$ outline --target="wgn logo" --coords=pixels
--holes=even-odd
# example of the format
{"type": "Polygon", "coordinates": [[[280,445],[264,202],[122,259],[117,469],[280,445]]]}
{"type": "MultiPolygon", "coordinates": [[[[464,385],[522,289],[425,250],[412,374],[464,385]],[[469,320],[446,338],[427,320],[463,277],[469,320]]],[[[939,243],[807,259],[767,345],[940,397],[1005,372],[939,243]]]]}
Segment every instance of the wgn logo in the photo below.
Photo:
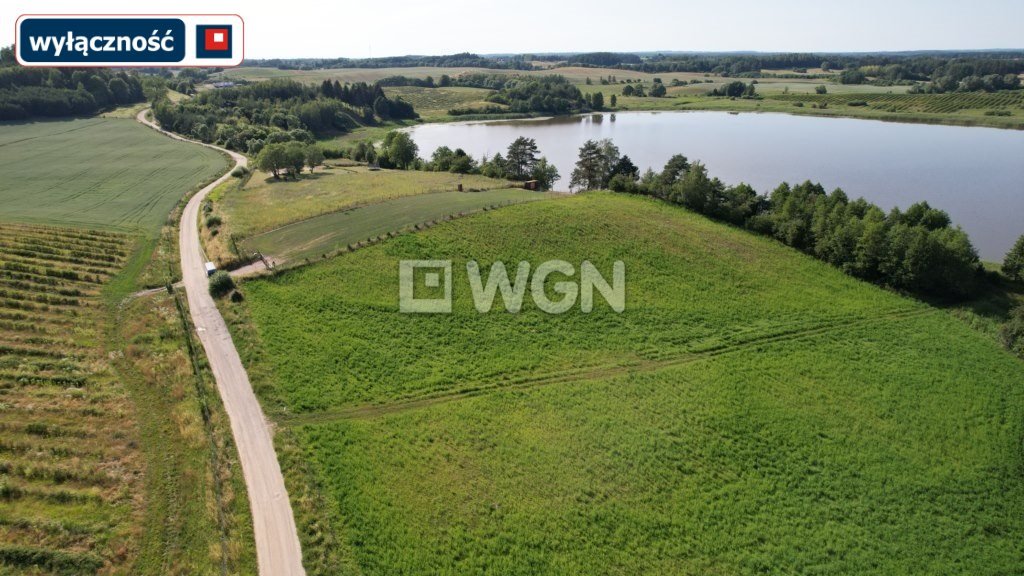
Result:
{"type": "Polygon", "coordinates": [[[187,15],[134,17],[122,16],[33,16],[20,16],[16,25],[16,53],[18,61],[25,66],[176,66],[208,66],[229,67],[241,64],[243,57],[243,22],[238,15],[187,15]]]}
{"type": "MultiPolygon", "coordinates": [[[[505,310],[511,313],[521,312],[527,287],[537,308],[551,314],[561,314],[573,308],[578,300],[581,312],[588,313],[594,309],[594,292],[598,291],[613,311],[620,313],[625,310],[625,267],[622,261],[614,262],[612,268],[612,283],[608,282],[591,262],[583,261],[579,268],[579,282],[571,280],[576,275],[576,269],[571,263],[560,260],[552,260],[541,263],[533,271],[529,262],[521,262],[517,265],[514,283],[510,278],[505,263],[493,262],[486,283],[482,278],[479,264],[474,261],[467,262],[466,269],[475,309],[481,314],[492,311],[496,295],[500,291],[505,310]],[[556,296],[552,298],[548,293],[549,287],[556,296]],[[556,281],[548,283],[549,277],[556,281]]],[[[399,262],[399,289],[400,311],[406,313],[452,313],[452,263],[448,260],[404,260],[399,262]]]]}

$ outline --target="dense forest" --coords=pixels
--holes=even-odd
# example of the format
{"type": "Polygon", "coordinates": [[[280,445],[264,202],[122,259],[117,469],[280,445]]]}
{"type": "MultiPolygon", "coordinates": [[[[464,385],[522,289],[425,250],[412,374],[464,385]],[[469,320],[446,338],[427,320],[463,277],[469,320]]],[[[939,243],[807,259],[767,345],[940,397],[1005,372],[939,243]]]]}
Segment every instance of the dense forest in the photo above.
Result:
{"type": "Polygon", "coordinates": [[[373,125],[382,120],[412,119],[418,117],[412,105],[400,99],[388,99],[379,84],[324,82],[319,86],[311,86],[288,80],[277,79],[267,81],[200,92],[194,98],[174,103],[164,99],[154,104],[154,115],[164,128],[207,142],[218,143],[228,148],[252,154],[258,153],[265,144],[291,141],[310,142],[316,138],[346,132],[360,125],[373,125]]]}
{"type": "Polygon", "coordinates": [[[747,184],[728,186],[708,174],[704,166],[681,155],[672,157],[661,172],[648,171],[642,177],[627,156],[621,156],[613,143],[606,141],[586,143],[580,150],[580,157],[572,176],[571,186],[583,190],[609,188],[614,191],[652,196],[726,222],[769,236],[836,266],[853,276],[909,292],[942,297],[965,298],[975,294],[985,276],[978,257],[966,233],[952,224],[948,214],[923,202],[912,205],[904,211],[894,209],[888,213],[863,199],[850,200],[840,188],[829,193],[819,184],[808,182],[795,185],[783,183],[766,195],[760,195],[747,184]]]}
{"type": "Polygon", "coordinates": [[[0,48],[0,120],[18,120],[36,117],[54,117],[91,115],[118,105],[144,101],[144,92],[142,84],[137,74],[98,68],[85,69],[55,68],[28,68],[18,65],[11,47],[0,48]]]}

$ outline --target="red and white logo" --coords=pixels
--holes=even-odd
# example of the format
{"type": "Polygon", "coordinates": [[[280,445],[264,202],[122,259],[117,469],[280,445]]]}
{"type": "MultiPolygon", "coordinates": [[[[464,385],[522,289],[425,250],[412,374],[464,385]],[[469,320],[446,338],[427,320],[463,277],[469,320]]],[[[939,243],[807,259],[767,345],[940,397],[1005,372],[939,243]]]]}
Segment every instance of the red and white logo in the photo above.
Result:
{"type": "Polygon", "coordinates": [[[208,51],[226,51],[230,49],[229,28],[208,28],[204,30],[204,49],[208,51]]]}

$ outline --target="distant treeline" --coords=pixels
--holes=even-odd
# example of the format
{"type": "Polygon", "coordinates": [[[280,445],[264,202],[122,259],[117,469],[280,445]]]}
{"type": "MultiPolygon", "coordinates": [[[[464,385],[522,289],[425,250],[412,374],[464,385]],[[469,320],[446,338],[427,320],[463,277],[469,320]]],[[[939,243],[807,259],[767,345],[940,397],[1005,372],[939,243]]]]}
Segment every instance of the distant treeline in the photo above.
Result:
{"type": "Polygon", "coordinates": [[[97,68],[87,69],[28,68],[18,65],[9,46],[0,50],[0,120],[17,120],[35,117],[55,117],[91,115],[118,105],[144,101],[143,86],[136,74],[97,68]]]}
{"type": "Polygon", "coordinates": [[[895,54],[824,54],[682,55],[653,56],[636,65],[619,65],[615,67],[638,70],[653,73],[682,72],[698,72],[730,77],[758,78],[766,70],[788,70],[801,73],[816,67],[835,74],[837,80],[845,84],[863,84],[888,85],[922,83],[919,91],[936,92],[1014,89],[1021,87],[1017,75],[1024,72],[1024,52],[980,52],[976,53],[922,54],[907,55],[895,54]]]}
{"type": "Polygon", "coordinates": [[[610,67],[627,64],[639,64],[643,61],[638,54],[624,53],[602,52],[590,52],[592,53],[570,54],[536,55],[528,56],[529,59],[545,62],[564,62],[566,65],[579,66],[610,67]]]}
{"type": "Polygon", "coordinates": [[[888,213],[864,199],[850,200],[840,188],[829,193],[819,184],[806,182],[792,186],[785,182],[766,195],[760,195],[747,184],[728,186],[716,178],[710,177],[702,164],[677,155],[670,159],[661,173],[649,171],[641,177],[628,156],[621,156],[611,141],[591,142],[581,148],[580,157],[572,176],[572,186],[581,189],[609,188],[614,191],[652,196],[714,218],[769,236],[836,266],[854,276],[901,290],[943,297],[966,298],[978,291],[985,274],[967,234],[952,224],[948,214],[923,202],[912,205],[904,211],[894,209],[888,213]]]}
{"type": "Polygon", "coordinates": [[[503,57],[487,57],[469,53],[461,53],[452,55],[430,56],[403,56],[359,59],[342,58],[326,59],[284,59],[246,60],[246,66],[270,67],[287,70],[292,69],[356,68],[428,67],[471,67],[497,69],[506,69],[529,70],[533,68],[531,64],[521,56],[503,57]]]}
{"type": "Polygon", "coordinates": [[[317,137],[346,132],[360,125],[374,125],[380,120],[417,118],[412,105],[399,99],[389,99],[378,84],[357,83],[347,84],[326,81],[319,86],[311,86],[290,80],[277,79],[267,81],[200,92],[193,98],[175,103],[163,98],[154,105],[154,115],[164,128],[207,142],[218,143],[228,148],[252,154],[258,153],[266,144],[292,141],[311,142],[317,137]]]}

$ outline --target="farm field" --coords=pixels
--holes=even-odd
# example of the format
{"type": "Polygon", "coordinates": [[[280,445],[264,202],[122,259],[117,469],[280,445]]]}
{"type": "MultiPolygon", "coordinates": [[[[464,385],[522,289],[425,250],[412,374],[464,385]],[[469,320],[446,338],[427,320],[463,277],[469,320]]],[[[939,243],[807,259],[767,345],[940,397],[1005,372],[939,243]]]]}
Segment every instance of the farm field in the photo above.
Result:
{"type": "Polygon", "coordinates": [[[2,225],[0,229],[0,426],[0,563],[5,573],[35,573],[33,566],[44,568],[50,573],[92,573],[105,566],[120,566],[135,546],[133,528],[134,497],[141,491],[140,476],[142,466],[133,431],[133,409],[123,387],[107,362],[99,343],[104,335],[98,324],[102,288],[128,259],[129,238],[122,234],[2,225]]]}
{"type": "Polygon", "coordinates": [[[244,302],[223,305],[263,406],[279,425],[278,442],[298,516],[309,574],[336,574],[342,567],[368,574],[419,573],[805,573],[1005,573],[1019,564],[1024,526],[1024,484],[1020,477],[1024,409],[1021,364],[990,339],[940,311],[847,277],[839,271],[771,241],[647,199],[595,193],[521,205],[454,221],[318,264],[243,283],[244,302]],[[605,275],[619,258],[627,269],[626,312],[616,315],[599,299],[592,313],[543,314],[527,298],[520,314],[476,313],[470,298],[464,263],[471,258],[481,262],[592,261],[605,275]],[[397,311],[397,262],[402,259],[452,259],[454,314],[404,315],[397,311]]]}
{"type": "Polygon", "coordinates": [[[200,182],[211,179],[226,169],[226,161],[214,150],[174,141],[128,119],[89,118],[83,119],[4,124],[0,136],[0,169],[6,174],[0,186],[0,221],[116,229],[156,233],[183,194],[200,182]]]}
{"type": "Polygon", "coordinates": [[[216,395],[197,382],[184,343],[185,335],[173,295],[164,294],[125,302],[113,317],[107,304],[116,280],[131,257],[134,237],[116,232],[0,224],[0,533],[0,571],[4,574],[212,574],[217,566],[246,571],[255,567],[244,487],[231,471],[237,464],[216,395]],[[204,424],[200,404],[208,405],[210,423],[204,424]]]}
{"type": "Polygon", "coordinates": [[[143,281],[161,284],[174,259],[172,243],[165,243],[173,208],[190,189],[222,172],[227,163],[214,151],[168,139],[127,119],[91,119],[5,124],[0,137],[1,163],[9,172],[0,190],[0,435],[0,574],[175,574],[252,573],[255,568],[248,503],[224,414],[199,357],[190,357],[179,298],[166,293],[126,299],[143,281]]]}
{"type": "Polygon", "coordinates": [[[350,246],[409,229],[418,224],[426,224],[464,213],[551,197],[546,194],[518,189],[498,189],[478,192],[462,192],[452,191],[423,194],[390,200],[323,215],[298,222],[247,239],[241,244],[247,254],[257,250],[279,262],[315,258],[345,250],[350,246]]]}

